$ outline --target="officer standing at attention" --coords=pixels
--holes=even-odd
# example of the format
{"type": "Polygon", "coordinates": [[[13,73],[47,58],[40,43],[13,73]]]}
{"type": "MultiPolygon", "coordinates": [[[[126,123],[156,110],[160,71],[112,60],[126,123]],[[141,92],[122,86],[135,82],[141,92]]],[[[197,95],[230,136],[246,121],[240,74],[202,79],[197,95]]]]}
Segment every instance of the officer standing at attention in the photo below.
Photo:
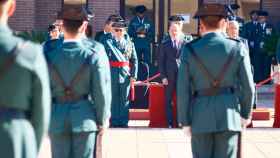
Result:
{"type": "Polygon", "coordinates": [[[199,18],[199,21],[204,31],[202,37],[185,45],[182,51],[180,68],[179,66],[177,89],[178,109],[178,115],[179,123],[182,123],[184,132],[188,135],[191,134],[192,153],[194,158],[236,158],[237,154],[237,146],[238,134],[249,122],[253,102],[254,90],[254,85],[249,56],[248,52],[243,43],[238,40],[231,39],[224,36],[222,29],[226,24],[225,20],[228,15],[223,5],[219,4],[203,4],[195,14],[195,18],[199,18]],[[237,88],[242,90],[236,90],[237,88]]]}
{"type": "Polygon", "coordinates": [[[88,18],[86,10],[79,4],[64,4],[63,13],[63,24],[62,29],[64,33],[64,39],[62,47],[57,49],[52,52],[46,53],[48,62],[50,69],[51,81],[51,85],[53,104],[50,131],[52,158],[90,158],[94,157],[95,144],[97,133],[101,135],[103,134],[109,123],[110,111],[110,101],[111,97],[109,89],[111,85],[110,78],[108,71],[110,71],[109,62],[103,47],[99,44],[94,46],[87,42],[84,34],[87,26],[85,22],[88,18]]]}
{"type": "Polygon", "coordinates": [[[47,65],[41,47],[13,36],[12,31],[8,26],[8,18],[14,14],[16,4],[16,0],[0,0],[0,88],[0,140],[1,157],[6,158],[36,158],[44,135],[48,130],[50,114],[50,106],[51,102],[50,95],[50,89],[47,65]]]}
{"type": "Polygon", "coordinates": [[[271,53],[267,51],[265,47],[268,43],[269,38],[272,38],[272,36],[275,32],[273,25],[267,22],[268,12],[264,11],[259,11],[258,14],[258,34],[256,40],[257,38],[257,46],[258,58],[258,65],[256,65],[258,69],[254,72],[257,73],[261,73],[260,76],[260,81],[264,80],[270,77],[271,67],[272,62],[272,58],[274,58],[273,54],[268,54],[271,53]]]}
{"type": "Polygon", "coordinates": [[[252,10],[250,13],[250,15],[251,21],[247,22],[243,27],[241,34],[241,38],[242,37],[248,40],[249,50],[250,60],[253,66],[255,74],[254,75],[254,81],[257,82],[261,81],[260,77],[261,73],[261,71],[259,68],[259,58],[260,60],[257,50],[257,38],[259,29],[258,28],[258,11],[256,10],[252,10]]]}
{"type": "Polygon", "coordinates": [[[154,40],[155,32],[154,26],[150,20],[145,16],[145,11],[146,13],[147,9],[144,5],[139,5],[135,7],[136,16],[131,20],[128,29],[128,33],[131,38],[132,38],[134,43],[135,43],[135,47],[137,54],[138,59],[139,61],[143,61],[149,65],[151,64],[151,44],[152,44],[154,40]]]}
{"type": "MultiPolygon", "coordinates": [[[[191,41],[192,40],[192,36],[191,35],[187,35],[182,32],[184,19],[181,15],[174,15],[169,18],[170,24],[169,29],[169,33],[162,42],[160,46],[159,65],[159,70],[161,75],[162,81],[162,82],[165,86],[165,101],[167,118],[167,122],[169,127],[172,127],[174,121],[176,122],[177,120],[173,120],[172,111],[172,107],[176,107],[172,101],[173,96],[175,95],[176,89],[177,76],[178,68],[180,63],[179,61],[179,57],[181,53],[181,49],[183,45],[191,41]]],[[[176,123],[175,127],[178,124],[176,123]]]]}
{"type": "Polygon", "coordinates": [[[107,39],[104,45],[105,49],[110,61],[111,70],[112,88],[112,94],[111,117],[111,127],[119,127],[124,128],[128,127],[129,107],[129,100],[130,84],[136,81],[137,74],[138,68],[138,62],[136,53],[133,42],[125,36],[126,34],[126,23],[120,19],[119,21],[112,24],[113,29],[112,30],[112,34],[113,38],[107,39]]]}

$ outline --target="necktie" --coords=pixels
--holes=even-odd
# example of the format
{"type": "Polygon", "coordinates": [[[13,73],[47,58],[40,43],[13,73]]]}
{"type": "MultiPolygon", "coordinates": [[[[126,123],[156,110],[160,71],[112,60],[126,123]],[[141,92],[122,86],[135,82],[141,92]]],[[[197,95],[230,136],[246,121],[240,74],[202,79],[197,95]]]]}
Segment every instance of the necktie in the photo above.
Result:
{"type": "Polygon", "coordinates": [[[173,41],[173,46],[174,48],[179,49],[179,41],[180,40],[176,39],[174,40],[173,41]]]}

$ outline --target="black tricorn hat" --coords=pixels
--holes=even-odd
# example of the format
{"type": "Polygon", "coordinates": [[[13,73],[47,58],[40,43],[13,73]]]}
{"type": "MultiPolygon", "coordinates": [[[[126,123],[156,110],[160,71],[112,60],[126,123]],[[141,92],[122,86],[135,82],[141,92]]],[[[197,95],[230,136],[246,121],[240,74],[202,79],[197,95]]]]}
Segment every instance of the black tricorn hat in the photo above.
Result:
{"type": "Polygon", "coordinates": [[[106,21],[115,22],[122,20],[124,20],[120,15],[116,14],[113,14],[109,16],[106,21]]]}
{"type": "Polygon", "coordinates": [[[195,12],[194,18],[197,18],[209,16],[214,16],[225,17],[225,18],[229,16],[229,13],[225,6],[221,4],[217,3],[210,3],[208,4],[204,4],[200,7],[199,8],[196,13],[195,12]]]}
{"type": "Polygon", "coordinates": [[[85,9],[87,13],[87,17],[88,21],[92,20],[94,17],[95,16],[93,12],[88,8],[85,9]]]}
{"type": "Polygon", "coordinates": [[[258,16],[269,16],[268,12],[267,11],[263,11],[262,10],[258,11],[257,15],[258,13],[258,16]]]}
{"type": "Polygon", "coordinates": [[[234,11],[234,9],[232,9],[231,5],[225,5],[225,7],[226,11],[229,16],[235,16],[234,11]]]}
{"type": "Polygon", "coordinates": [[[138,13],[142,14],[142,13],[146,12],[147,9],[146,6],[142,5],[139,5],[135,7],[135,12],[138,13]]]}
{"type": "Polygon", "coordinates": [[[93,19],[93,14],[87,9],[82,5],[65,4],[62,11],[62,19],[65,20],[83,21],[89,21],[92,17],[93,19]]]}
{"type": "Polygon", "coordinates": [[[113,21],[112,27],[122,28],[126,28],[127,27],[127,23],[124,21],[126,20],[120,19],[118,21],[117,19],[114,23],[113,21]]]}
{"type": "Polygon", "coordinates": [[[232,4],[230,5],[229,5],[232,10],[238,10],[240,7],[240,5],[236,4],[232,4]]]}
{"type": "Polygon", "coordinates": [[[169,17],[169,21],[171,22],[178,21],[185,21],[184,17],[181,15],[173,15],[169,17]]]}

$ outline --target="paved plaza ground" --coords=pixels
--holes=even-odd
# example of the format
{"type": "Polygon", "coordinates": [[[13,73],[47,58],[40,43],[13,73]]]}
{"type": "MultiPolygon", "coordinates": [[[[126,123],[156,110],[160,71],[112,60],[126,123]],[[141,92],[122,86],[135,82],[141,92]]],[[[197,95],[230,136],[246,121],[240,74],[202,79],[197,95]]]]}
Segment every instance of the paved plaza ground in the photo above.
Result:
{"type": "MultiPolygon", "coordinates": [[[[182,130],[178,129],[148,128],[149,121],[130,121],[129,124],[131,127],[127,129],[109,129],[103,139],[103,158],[192,158],[191,154],[190,139],[185,136],[182,130]]],[[[254,127],[243,132],[243,158],[280,158],[280,129],[271,128],[273,123],[274,108],[274,95],[273,86],[265,86],[258,90],[259,94],[258,101],[258,107],[267,108],[271,111],[271,119],[268,121],[253,121],[254,127]]],[[[51,158],[49,139],[46,138],[41,149],[39,158],[51,158]]]]}
{"type": "MultiPolygon", "coordinates": [[[[139,127],[134,127],[127,129],[109,129],[104,137],[103,142],[103,148],[104,158],[192,158],[191,154],[190,139],[185,136],[181,129],[155,129],[139,127]]],[[[244,142],[244,146],[243,150],[244,158],[280,158],[280,129],[267,128],[272,125],[272,121],[255,121],[254,124],[256,126],[260,126],[251,129],[247,129],[244,133],[244,137],[243,142],[244,142]]],[[[51,158],[50,153],[49,140],[45,139],[39,158],[51,158]]],[[[143,121],[141,122],[137,122],[136,124],[145,125],[149,122],[143,121]]],[[[135,125],[135,121],[130,123],[135,125]]]]}

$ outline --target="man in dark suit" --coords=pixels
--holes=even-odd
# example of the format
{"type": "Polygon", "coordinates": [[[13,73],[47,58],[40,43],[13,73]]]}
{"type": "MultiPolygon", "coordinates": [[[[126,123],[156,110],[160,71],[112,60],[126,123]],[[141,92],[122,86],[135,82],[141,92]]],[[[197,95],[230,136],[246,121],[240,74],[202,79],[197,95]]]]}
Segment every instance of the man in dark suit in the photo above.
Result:
{"type": "Polygon", "coordinates": [[[192,36],[188,35],[186,35],[182,32],[182,28],[184,19],[182,16],[178,15],[174,15],[169,18],[170,24],[169,30],[169,34],[166,37],[162,42],[160,46],[159,66],[159,70],[161,74],[162,82],[165,86],[165,96],[166,110],[168,126],[172,127],[173,122],[172,111],[172,97],[174,93],[176,90],[176,85],[177,75],[179,64],[179,59],[181,48],[184,44],[189,42],[192,40],[192,36]]]}

